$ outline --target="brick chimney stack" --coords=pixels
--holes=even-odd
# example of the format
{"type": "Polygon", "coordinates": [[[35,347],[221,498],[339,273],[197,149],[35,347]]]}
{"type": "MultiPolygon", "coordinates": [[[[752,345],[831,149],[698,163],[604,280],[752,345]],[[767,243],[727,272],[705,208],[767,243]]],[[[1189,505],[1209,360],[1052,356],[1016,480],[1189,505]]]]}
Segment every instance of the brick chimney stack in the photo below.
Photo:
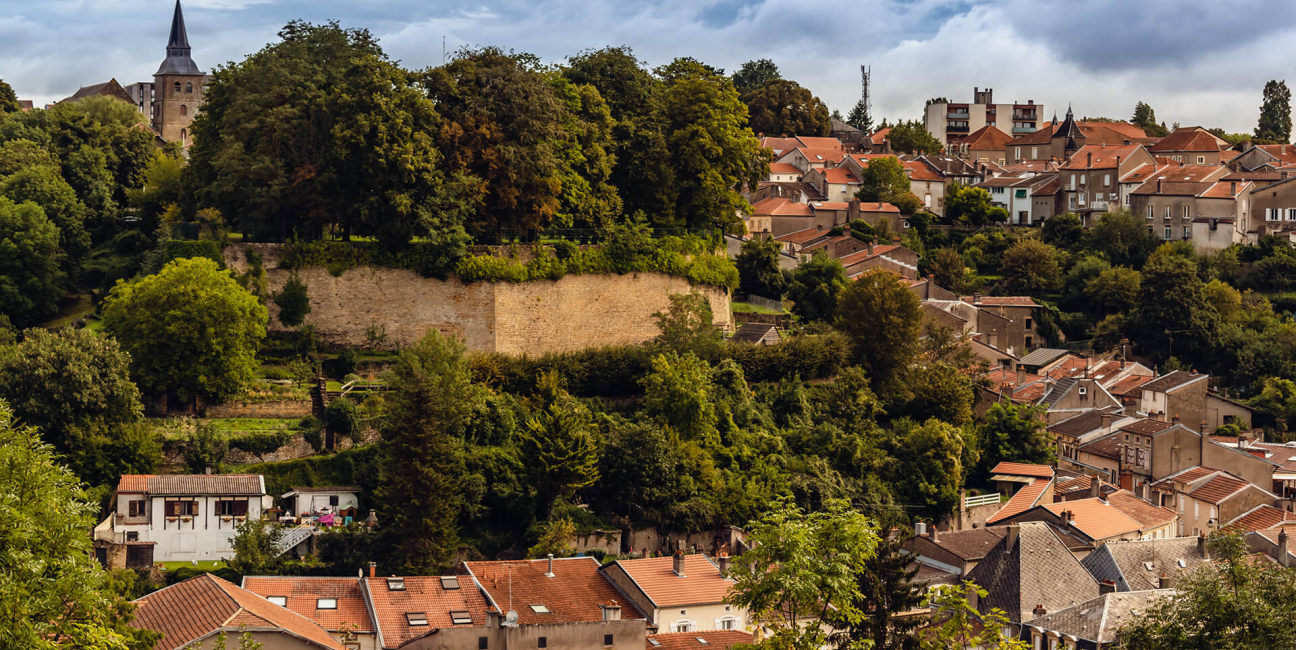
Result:
{"type": "Polygon", "coordinates": [[[682,578],[686,577],[685,572],[685,556],[682,550],[677,550],[673,557],[673,571],[676,576],[682,578]]]}

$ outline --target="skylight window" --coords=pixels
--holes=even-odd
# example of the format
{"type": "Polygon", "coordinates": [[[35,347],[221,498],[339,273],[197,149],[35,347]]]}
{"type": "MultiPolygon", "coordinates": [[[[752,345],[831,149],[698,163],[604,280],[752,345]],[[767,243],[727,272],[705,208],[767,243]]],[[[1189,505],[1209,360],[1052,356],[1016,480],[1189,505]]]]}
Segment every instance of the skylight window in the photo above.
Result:
{"type": "Polygon", "coordinates": [[[317,601],[317,609],[322,610],[337,610],[337,600],[334,598],[319,598],[317,601]]]}
{"type": "Polygon", "coordinates": [[[695,637],[695,638],[700,644],[705,645],[709,645],[709,643],[705,638],[699,637],[695,637]]]}
{"type": "Polygon", "coordinates": [[[407,622],[409,626],[428,626],[428,621],[425,612],[410,612],[406,614],[407,618],[407,622]]]}
{"type": "Polygon", "coordinates": [[[471,625],[473,621],[469,612],[467,611],[449,611],[453,624],[458,625],[462,624],[465,625],[471,625]]]}
{"type": "Polygon", "coordinates": [[[443,576],[440,578],[443,589],[450,590],[461,589],[457,577],[458,576],[443,576]]]}
{"type": "Polygon", "coordinates": [[[1186,568],[1186,563],[1184,559],[1178,559],[1177,561],[1177,565],[1181,568],[1186,568]]]}
{"type": "Polygon", "coordinates": [[[656,647],[660,647],[662,644],[657,640],[649,637],[648,641],[652,646],[656,647]]]}
{"type": "Polygon", "coordinates": [[[530,607],[534,613],[541,614],[548,614],[552,612],[544,605],[542,604],[531,604],[530,607]]]}
{"type": "Polygon", "coordinates": [[[286,607],[286,596],[270,596],[266,599],[271,603],[282,607],[286,607]]]}
{"type": "Polygon", "coordinates": [[[400,577],[391,577],[387,579],[387,584],[389,591],[405,591],[406,589],[404,579],[400,577]]]}

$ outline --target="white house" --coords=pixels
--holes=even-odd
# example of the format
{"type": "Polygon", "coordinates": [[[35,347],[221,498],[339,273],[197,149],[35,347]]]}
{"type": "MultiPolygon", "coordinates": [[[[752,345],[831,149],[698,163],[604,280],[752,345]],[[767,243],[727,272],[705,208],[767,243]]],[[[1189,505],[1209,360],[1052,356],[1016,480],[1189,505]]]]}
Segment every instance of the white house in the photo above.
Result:
{"type": "Polygon", "coordinates": [[[230,541],[235,536],[237,527],[248,518],[259,519],[272,504],[261,475],[123,475],[114,493],[115,513],[109,517],[111,536],[122,543],[153,542],[153,562],[225,560],[233,556],[230,541]]]}
{"type": "Polygon", "coordinates": [[[335,487],[296,487],[281,496],[288,513],[292,515],[310,515],[328,513],[345,516],[348,511],[352,517],[358,506],[359,487],[335,487]]]}

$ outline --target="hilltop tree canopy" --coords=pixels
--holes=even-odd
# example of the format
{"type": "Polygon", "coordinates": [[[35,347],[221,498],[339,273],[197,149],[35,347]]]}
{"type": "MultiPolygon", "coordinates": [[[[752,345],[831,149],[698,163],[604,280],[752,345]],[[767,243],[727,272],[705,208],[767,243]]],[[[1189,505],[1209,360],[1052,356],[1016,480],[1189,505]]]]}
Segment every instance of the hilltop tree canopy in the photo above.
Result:
{"type": "Polygon", "coordinates": [[[782,79],[781,74],[776,64],[768,59],[759,59],[745,62],[732,76],[733,85],[739,93],[744,95],[762,88],[772,81],[782,79]]]}
{"type": "Polygon", "coordinates": [[[829,112],[825,104],[809,90],[790,80],[775,79],[743,95],[743,101],[748,105],[750,127],[755,132],[770,135],[781,135],[828,136],[831,131],[831,121],[829,112]]]}
{"type": "Polygon", "coordinates": [[[1292,125],[1291,114],[1291,93],[1284,81],[1271,80],[1265,85],[1258,123],[1254,133],[1256,139],[1285,143],[1290,142],[1292,125]]]}

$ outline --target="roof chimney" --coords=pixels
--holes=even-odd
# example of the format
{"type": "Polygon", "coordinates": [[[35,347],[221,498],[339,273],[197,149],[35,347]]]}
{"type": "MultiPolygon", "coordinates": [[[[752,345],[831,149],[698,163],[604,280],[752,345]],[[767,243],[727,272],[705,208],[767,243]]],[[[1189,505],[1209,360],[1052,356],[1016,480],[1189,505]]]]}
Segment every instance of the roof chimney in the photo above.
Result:
{"type": "Polygon", "coordinates": [[[1171,424],[1176,425],[1178,424],[1180,419],[1178,415],[1177,414],[1172,417],[1171,424]]]}
{"type": "Polygon", "coordinates": [[[606,604],[601,604],[600,606],[602,610],[602,621],[616,621],[621,620],[621,615],[622,609],[619,605],[616,600],[611,600],[606,604]]]}
{"type": "Polygon", "coordinates": [[[376,577],[376,562],[370,561],[368,564],[368,577],[372,579],[376,577]]]}
{"type": "Polygon", "coordinates": [[[673,557],[673,571],[676,576],[682,578],[686,577],[684,569],[685,569],[685,556],[682,550],[677,550],[673,557]]]}
{"type": "Polygon", "coordinates": [[[1089,489],[1090,497],[1099,497],[1101,493],[1101,482],[1097,476],[1092,476],[1090,479],[1090,484],[1089,489]]]}
{"type": "Polygon", "coordinates": [[[1285,567],[1291,567],[1290,555],[1288,549],[1288,537],[1285,527],[1279,533],[1277,542],[1278,546],[1277,551],[1279,555],[1278,559],[1280,564],[1285,567]]]}
{"type": "Polygon", "coordinates": [[[1204,559],[1209,560],[1210,556],[1209,550],[1206,543],[1207,539],[1204,533],[1198,535],[1197,544],[1198,552],[1204,559]]]}
{"type": "Polygon", "coordinates": [[[1017,372],[1017,386],[1022,386],[1025,382],[1025,371],[1024,366],[1018,365],[1016,372],[1017,372]]]}
{"type": "Polygon", "coordinates": [[[1020,532],[1020,527],[1018,523],[1013,523],[1008,526],[1008,530],[1005,539],[1005,549],[1012,549],[1016,544],[1018,540],[1020,532]]]}
{"type": "Polygon", "coordinates": [[[1201,420],[1200,423],[1199,434],[1200,432],[1204,440],[1208,432],[1207,430],[1208,426],[1208,420],[1201,420]]]}
{"type": "Polygon", "coordinates": [[[721,576],[727,575],[730,565],[730,557],[726,551],[721,551],[717,558],[717,565],[720,572],[721,576]]]}
{"type": "Polygon", "coordinates": [[[1230,181],[1230,196],[1235,196],[1237,193],[1237,181],[1230,181]]]}
{"type": "Polygon", "coordinates": [[[1113,423],[1116,415],[1109,411],[1101,414],[1100,417],[1100,426],[1104,432],[1110,432],[1113,423]]]}
{"type": "Polygon", "coordinates": [[[547,555],[548,562],[548,566],[547,571],[545,574],[546,577],[553,578],[555,575],[553,571],[553,565],[554,557],[552,553],[547,555]]]}
{"type": "Polygon", "coordinates": [[[1087,163],[1086,167],[1088,168],[1092,168],[1093,160],[1092,151],[1091,151],[1087,153],[1087,163]]]}
{"type": "Polygon", "coordinates": [[[1173,578],[1166,573],[1163,572],[1159,579],[1159,589],[1167,589],[1172,588],[1174,583],[1173,578]]]}
{"type": "Polygon", "coordinates": [[[1046,615],[1047,611],[1041,604],[1037,604],[1032,611],[1036,618],[1046,615]]]}
{"type": "Polygon", "coordinates": [[[921,537],[927,535],[927,523],[919,521],[915,525],[915,535],[921,537]]]}
{"type": "Polygon", "coordinates": [[[935,524],[933,524],[929,532],[930,539],[934,542],[938,542],[938,530],[935,524]]]}
{"type": "Polygon", "coordinates": [[[1104,594],[1113,593],[1116,591],[1116,583],[1112,580],[1102,580],[1099,585],[1099,591],[1100,595],[1104,594]]]}

